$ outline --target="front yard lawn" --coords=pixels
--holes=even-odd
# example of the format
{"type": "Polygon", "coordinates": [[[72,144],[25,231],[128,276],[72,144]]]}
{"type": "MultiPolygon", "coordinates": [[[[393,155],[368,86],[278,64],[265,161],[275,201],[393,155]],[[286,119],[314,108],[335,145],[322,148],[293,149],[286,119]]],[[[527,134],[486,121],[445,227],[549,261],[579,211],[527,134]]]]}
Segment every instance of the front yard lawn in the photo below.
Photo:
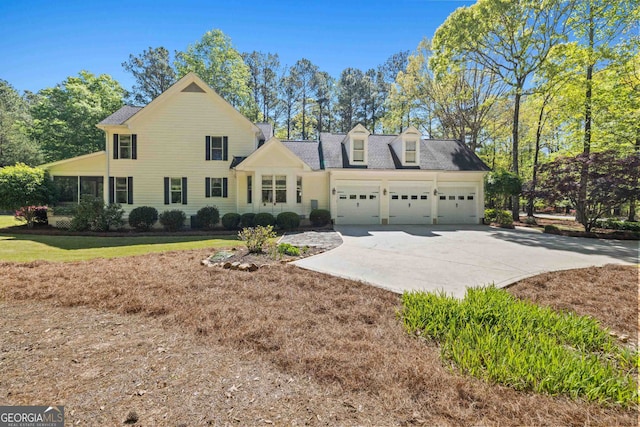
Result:
{"type": "MultiPolygon", "coordinates": [[[[637,425],[637,405],[625,407],[517,390],[464,375],[440,358],[440,344],[417,339],[405,333],[398,313],[401,308],[400,296],[372,286],[278,264],[251,273],[203,267],[198,263],[212,251],[195,250],[73,263],[0,263],[0,331],[4,331],[1,362],[0,400],[12,405],[52,402],[65,405],[69,424],[121,425],[130,411],[135,411],[142,425],[558,425],[637,425]]],[[[570,273],[581,292],[570,297],[568,309],[578,310],[594,301],[611,307],[599,319],[603,324],[633,337],[637,336],[637,318],[618,327],[619,314],[637,310],[637,267],[611,266],[570,273]]],[[[512,294],[525,287],[529,300],[552,290],[526,281],[509,289],[512,294]]],[[[544,283],[555,282],[551,272],[544,283]]]]}
{"type": "Polygon", "coordinates": [[[99,258],[111,258],[170,251],[235,246],[243,243],[234,236],[182,236],[153,236],[113,237],[71,236],[24,234],[0,234],[0,261],[8,261],[25,262],[37,260],[54,261],[78,261],[99,258]]]}

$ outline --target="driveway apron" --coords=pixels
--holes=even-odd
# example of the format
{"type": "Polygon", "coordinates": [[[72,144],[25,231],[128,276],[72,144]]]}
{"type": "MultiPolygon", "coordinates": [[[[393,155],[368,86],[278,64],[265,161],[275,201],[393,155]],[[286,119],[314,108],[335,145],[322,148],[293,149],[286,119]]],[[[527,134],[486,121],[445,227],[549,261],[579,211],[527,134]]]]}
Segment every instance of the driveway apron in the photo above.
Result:
{"type": "Polygon", "coordinates": [[[336,230],[342,235],[343,244],[337,248],[313,257],[294,262],[299,267],[368,283],[399,293],[412,290],[443,291],[457,297],[463,297],[467,287],[493,285],[504,287],[521,279],[545,272],[610,264],[638,264],[638,241],[602,240],[551,235],[524,228],[514,230],[477,226],[336,226],[336,230]]]}

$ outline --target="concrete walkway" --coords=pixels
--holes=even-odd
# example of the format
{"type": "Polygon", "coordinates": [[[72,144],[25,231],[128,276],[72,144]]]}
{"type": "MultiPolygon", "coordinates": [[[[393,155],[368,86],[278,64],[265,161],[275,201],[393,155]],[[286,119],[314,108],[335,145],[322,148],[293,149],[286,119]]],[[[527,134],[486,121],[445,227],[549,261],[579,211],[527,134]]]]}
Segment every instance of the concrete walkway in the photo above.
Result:
{"type": "Polygon", "coordinates": [[[476,226],[337,226],[336,230],[342,235],[344,243],[336,249],[294,262],[300,267],[365,282],[400,293],[407,290],[441,290],[461,298],[468,287],[492,284],[502,287],[524,278],[545,272],[610,264],[638,264],[638,241],[602,240],[551,235],[525,228],[513,230],[476,226]]]}

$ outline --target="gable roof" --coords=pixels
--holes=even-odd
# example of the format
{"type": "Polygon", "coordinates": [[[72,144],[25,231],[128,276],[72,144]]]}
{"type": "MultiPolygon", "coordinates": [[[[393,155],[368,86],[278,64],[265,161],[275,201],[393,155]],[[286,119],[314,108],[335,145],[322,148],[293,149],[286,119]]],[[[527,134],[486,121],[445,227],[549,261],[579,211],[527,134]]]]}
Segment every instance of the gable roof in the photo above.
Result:
{"type": "Polygon", "coordinates": [[[313,170],[319,170],[323,169],[321,164],[320,145],[318,141],[281,141],[285,146],[305,163],[313,170]]]}
{"type": "Polygon", "coordinates": [[[143,108],[143,107],[125,105],[115,112],[98,123],[98,125],[120,125],[130,118],[143,108]]]}
{"type": "Polygon", "coordinates": [[[256,123],[255,125],[259,128],[262,133],[262,138],[259,138],[264,141],[268,140],[272,137],[274,136],[273,133],[273,126],[269,123],[256,123]]]}
{"type": "MultiPolygon", "coordinates": [[[[367,169],[381,169],[385,170],[404,169],[461,171],[488,171],[489,169],[479,157],[474,153],[462,142],[454,140],[421,139],[420,144],[420,157],[418,166],[403,166],[390,144],[397,139],[399,135],[370,134],[368,141],[368,160],[367,169]]],[[[355,168],[348,162],[348,154],[344,144],[346,134],[321,133],[320,137],[321,143],[321,154],[324,160],[324,167],[328,169],[335,168],[355,168]]],[[[356,166],[357,169],[363,166],[356,166]]]]}
{"type": "MultiPolygon", "coordinates": [[[[247,157],[243,159],[238,158],[238,162],[236,166],[236,170],[246,170],[252,167],[254,163],[258,162],[270,153],[274,153],[277,155],[271,159],[277,159],[278,165],[280,167],[285,167],[283,161],[287,160],[304,170],[312,170],[311,166],[304,161],[298,154],[293,152],[288,146],[275,137],[271,137],[268,141],[259,147],[247,157]]],[[[304,153],[298,150],[300,154],[304,155],[304,153]]],[[[306,142],[301,143],[306,145],[306,142]]]]}
{"type": "Polygon", "coordinates": [[[56,166],[58,166],[69,163],[88,159],[101,156],[106,156],[106,150],[95,152],[74,157],[60,160],[40,165],[38,167],[46,169],[56,166]]]}

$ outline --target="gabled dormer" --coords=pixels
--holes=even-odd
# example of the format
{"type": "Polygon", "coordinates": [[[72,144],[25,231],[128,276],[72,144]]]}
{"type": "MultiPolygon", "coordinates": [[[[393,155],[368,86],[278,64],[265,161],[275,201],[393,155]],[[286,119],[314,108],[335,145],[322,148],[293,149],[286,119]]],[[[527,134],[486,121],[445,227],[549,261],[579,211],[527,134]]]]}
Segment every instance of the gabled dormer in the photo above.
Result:
{"type": "Polygon", "coordinates": [[[350,166],[367,166],[368,162],[368,141],[370,133],[363,125],[358,124],[346,135],[344,143],[350,166]]]}
{"type": "Polygon", "coordinates": [[[393,150],[403,166],[405,167],[418,166],[420,163],[420,141],[422,137],[420,132],[414,127],[410,126],[401,133],[391,144],[393,150]]]}

